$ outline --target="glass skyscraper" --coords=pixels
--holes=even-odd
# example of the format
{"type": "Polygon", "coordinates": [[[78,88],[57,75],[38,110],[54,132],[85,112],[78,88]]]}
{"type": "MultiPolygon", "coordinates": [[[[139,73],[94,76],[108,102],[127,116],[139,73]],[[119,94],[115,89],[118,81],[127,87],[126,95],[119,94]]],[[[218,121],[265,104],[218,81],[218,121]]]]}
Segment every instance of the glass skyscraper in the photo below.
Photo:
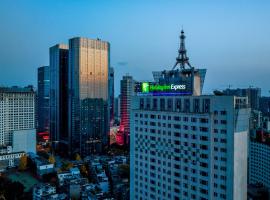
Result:
{"type": "MultiPolygon", "coordinates": [[[[68,101],[68,46],[63,44],[58,44],[50,48],[50,135],[52,144],[58,143],[59,145],[68,147],[70,143],[70,138],[68,134],[67,125],[68,117],[67,119],[68,101]]],[[[64,151],[64,147],[58,149],[61,149],[64,151]]]]}
{"type": "Polygon", "coordinates": [[[50,107],[49,103],[50,83],[50,70],[49,66],[43,66],[38,68],[38,79],[37,106],[37,110],[38,122],[37,126],[38,132],[48,132],[50,124],[49,123],[50,107]]]}
{"type": "Polygon", "coordinates": [[[110,53],[110,43],[99,40],[100,39],[95,40],[77,37],[69,40],[69,68],[68,72],[69,80],[69,111],[68,115],[69,119],[69,128],[72,145],[72,152],[79,152],[84,156],[93,153],[101,152],[103,148],[107,145],[108,140],[109,122],[109,79],[110,53]]]}

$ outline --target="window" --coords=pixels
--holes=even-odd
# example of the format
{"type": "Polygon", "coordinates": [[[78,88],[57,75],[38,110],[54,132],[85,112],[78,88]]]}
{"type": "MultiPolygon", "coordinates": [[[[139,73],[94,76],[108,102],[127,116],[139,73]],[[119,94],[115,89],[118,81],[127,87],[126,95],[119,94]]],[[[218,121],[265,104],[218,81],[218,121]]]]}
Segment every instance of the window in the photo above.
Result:
{"type": "Polygon", "coordinates": [[[208,128],[206,127],[200,127],[200,131],[203,132],[208,132],[208,128]]]}
{"type": "Polygon", "coordinates": [[[170,112],[171,111],[173,110],[172,103],[172,99],[169,98],[167,101],[167,108],[170,112]]]}
{"type": "Polygon", "coordinates": [[[221,128],[220,133],[225,134],[227,133],[227,130],[226,129],[222,129],[221,128]]]}
{"type": "Polygon", "coordinates": [[[206,118],[200,118],[200,123],[208,123],[208,119],[206,118]]]}
{"type": "Polygon", "coordinates": [[[153,110],[157,110],[157,99],[155,97],[153,100],[153,110]]]}
{"type": "Polygon", "coordinates": [[[209,149],[208,148],[208,146],[206,145],[200,145],[200,149],[205,150],[209,149]]]}
{"type": "Polygon", "coordinates": [[[208,137],[206,136],[200,136],[200,140],[204,141],[208,141],[208,137]]]}
{"type": "Polygon", "coordinates": [[[178,132],[174,132],[174,136],[176,137],[180,137],[180,133],[178,132]]]}
{"type": "Polygon", "coordinates": [[[181,129],[181,125],[177,124],[174,124],[174,128],[177,129],[181,129]]]}
{"type": "Polygon", "coordinates": [[[140,98],[140,109],[144,109],[144,99],[142,98],[140,98]]]}
{"type": "Polygon", "coordinates": [[[203,194],[208,194],[208,190],[207,190],[200,188],[200,192],[203,194]]]}
{"type": "Polygon", "coordinates": [[[203,99],[203,112],[210,112],[210,99],[203,99]]]}
{"type": "Polygon", "coordinates": [[[190,112],[190,99],[185,99],[184,102],[184,112],[190,112]]]}
{"type": "Polygon", "coordinates": [[[184,122],[188,122],[188,117],[184,117],[183,120],[184,122]]]}
{"type": "Polygon", "coordinates": [[[227,123],[227,121],[226,120],[222,120],[220,121],[222,125],[223,124],[226,125],[227,123]]]}
{"type": "Polygon", "coordinates": [[[181,118],[179,116],[175,116],[174,119],[176,121],[180,121],[181,118]]]}
{"type": "Polygon", "coordinates": [[[152,119],[155,119],[156,117],[156,116],[152,114],[153,115],[150,115],[151,120],[152,119]]]}
{"type": "Polygon", "coordinates": [[[160,99],[160,110],[163,111],[165,110],[165,99],[161,98],[163,99],[160,99]]]}
{"type": "Polygon", "coordinates": [[[192,117],[191,120],[191,122],[196,122],[198,120],[196,118],[192,117]]]}
{"type": "Polygon", "coordinates": [[[221,139],[220,142],[223,143],[227,143],[227,140],[225,139],[221,139]]]}
{"type": "Polygon", "coordinates": [[[221,116],[222,115],[226,115],[227,113],[225,110],[224,111],[220,111],[221,116]]]}
{"type": "Polygon", "coordinates": [[[146,109],[150,110],[148,109],[150,109],[150,99],[148,97],[146,100],[146,109]]]}
{"type": "Polygon", "coordinates": [[[193,102],[193,112],[198,113],[200,112],[199,105],[199,99],[194,99],[193,102]]]}
{"type": "Polygon", "coordinates": [[[181,99],[176,99],[176,105],[175,103],[176,109],[176,111],[181,111],[181,99]]]}

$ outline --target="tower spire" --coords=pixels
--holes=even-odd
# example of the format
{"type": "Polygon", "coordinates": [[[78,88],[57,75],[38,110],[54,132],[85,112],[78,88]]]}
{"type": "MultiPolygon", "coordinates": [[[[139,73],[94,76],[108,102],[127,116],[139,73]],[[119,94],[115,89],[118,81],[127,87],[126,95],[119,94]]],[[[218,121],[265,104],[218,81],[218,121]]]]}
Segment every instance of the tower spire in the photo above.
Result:
{"type": "Polygon", "coordinates": [[[180,41],[180,47],[178,51],[178,57],[176,58],[176,62],[173,68],[174,70],[175,68],[179,63],[181,69],[185,69],[185,65],[187,64],[191,69],[192,67],[189,62],[189,58],[187,57],[186,52],[187,52],[185,48],[185,37],[183,29],[181,30],[180,41]]]}

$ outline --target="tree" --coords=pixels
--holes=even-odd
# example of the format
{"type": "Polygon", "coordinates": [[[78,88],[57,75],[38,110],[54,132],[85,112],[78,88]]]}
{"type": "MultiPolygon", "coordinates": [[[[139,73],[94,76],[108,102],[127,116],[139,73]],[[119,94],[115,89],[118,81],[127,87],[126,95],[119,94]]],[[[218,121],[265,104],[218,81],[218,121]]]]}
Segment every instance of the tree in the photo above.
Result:
{"type": "Polygon", "coordinates": [[[54,164],[55,164],[56,160],[55,162],[55,159],[53,155],[50,155],[48,161],[49,163],[54,164]]]}
{"type": "Polygon", "coordinates": [[[0,200],[18,199],[27,199],[23,197],[27,196],[26,195],[26,193],[24,193],[24,188],[25,188],[22,184],[18,182],[14,182],[10,181],[7,177],[0,176],[0,200]]]}
{"type": "Polygon", "coordinates": [[[89,176],[88,175],[88,172],[86,167],[84,163],[82,166],[81,164],[80,170],[81,174],[85,177],[89,176]]]}
{"type": "Polygon", "coordinates": [[[20,158],[19,165],[19,170],[23,171],[26,170],[27,166],[27,157],[28,156],[24,155],[20,158]]]}
{"type": "Polygon", "coordinates": [[[80,155],[77,153],[75,155],[75,159],[76,161],[80,161],[81,159],[80,155]]]}
{"type": "Polygon", "coordinates": [[[120,177],[124,178],[128,178],[129,179],[130,172],[129,165],[127,164],[121,164],[121,166],[120,164],[118,168],[119,170],[120,177]]]}
{"type": "Polygon", "coordinates": [[[44,182],[56,183],[57,176],[56,172],[51,172],[53,173],[50,173],[42,175],[42,178],[44,182]]]}
{"type": "Polygon", "coordinates": [[[61,168],[62,171],[66,171],[73,167],[73,163],[63,162],[61,168]]]}

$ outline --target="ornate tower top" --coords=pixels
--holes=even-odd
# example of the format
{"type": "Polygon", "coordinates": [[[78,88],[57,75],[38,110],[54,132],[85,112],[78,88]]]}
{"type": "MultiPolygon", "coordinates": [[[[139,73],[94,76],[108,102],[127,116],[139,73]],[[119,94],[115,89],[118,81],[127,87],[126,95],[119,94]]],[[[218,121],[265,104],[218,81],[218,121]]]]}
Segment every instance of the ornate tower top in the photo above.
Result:
{"type": "Polygon", "coordinates": [[[180,47],[178,51],[178,57],[176,58],[176,62],[173,68],[174,71],[175,67],[179,64],[181,69],[185,69],[185,65],[187,64],[191,69],[192,67],[189,62],[189,58],[187,57],[186,52],[187,52],[185,48],[185,37],[183,29],[181,32],[180,39],[180,47]]]}

